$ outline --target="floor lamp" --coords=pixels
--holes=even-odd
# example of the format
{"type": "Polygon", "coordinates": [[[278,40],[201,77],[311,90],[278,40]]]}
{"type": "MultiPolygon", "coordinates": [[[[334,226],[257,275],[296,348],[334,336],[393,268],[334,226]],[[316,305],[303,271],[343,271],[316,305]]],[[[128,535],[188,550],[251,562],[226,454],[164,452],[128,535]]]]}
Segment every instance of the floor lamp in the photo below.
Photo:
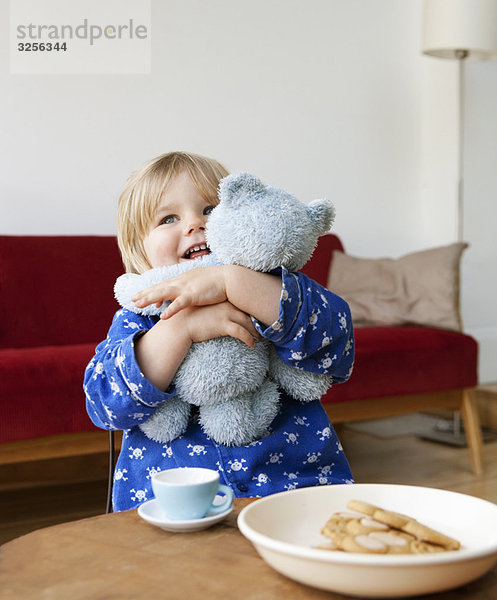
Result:
{"type": "MultiPolygon", "coordinates": [[[[458,161],[457,216],[457,241],[464,241],[464,137],[465,110],[465,62],[469,60],[482,60],[497,59],[497,0],[424,0],[422,52],[433,57],[457,60],[459,70],[458,79],[458,161]]],[[[452,424],[444,427],[442,423],[432,432],[421,437],[456,445],[465,445],[466,441],[461,429],[461,420],[460,413],[456,411],[452,424]]]]}
{"type": "Polygon", "coordinates": [[[464,190],[463,186],[464,134],[464,105],[465,87],[464,72],[465,62],[469,60],[482,60],[497,59],[497,0],[424,0],[422,53],[433,57],[457,60],[459,64],[458,125],[458,176],[457,223],[458,241],[463,241],[464,231],[464,190]]]}

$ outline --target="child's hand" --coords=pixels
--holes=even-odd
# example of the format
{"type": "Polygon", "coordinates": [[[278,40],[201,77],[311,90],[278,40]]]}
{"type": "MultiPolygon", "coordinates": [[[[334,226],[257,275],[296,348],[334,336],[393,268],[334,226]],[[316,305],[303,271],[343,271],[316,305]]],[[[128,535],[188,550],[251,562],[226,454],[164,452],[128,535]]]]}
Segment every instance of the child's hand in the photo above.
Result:
{"type": "Polygon", "coordinates": [[[217,304],[199,307],[187,307],[181,312],[181,316],[184,322],[184,326],[192,342],[200,342],[223,336],[230,336],[240,340],[249,346],[255,346],[255,339],[261,339],[260,335],[255,328],[250,317],[245,313],[233,306],[228,300],[217,304]]]}
{"type": "Polygon", "coordinates": [[[173,278],[168,279],[144,290],[131,297],[133,301],[139,309],[154,303],[158,308],[164,300],[172,302],[161,314],[161,319],[167,319],[188,306],[199,306],[223,303],[226,299],[225,266],[212,266],[193,269],[173,278]]]}

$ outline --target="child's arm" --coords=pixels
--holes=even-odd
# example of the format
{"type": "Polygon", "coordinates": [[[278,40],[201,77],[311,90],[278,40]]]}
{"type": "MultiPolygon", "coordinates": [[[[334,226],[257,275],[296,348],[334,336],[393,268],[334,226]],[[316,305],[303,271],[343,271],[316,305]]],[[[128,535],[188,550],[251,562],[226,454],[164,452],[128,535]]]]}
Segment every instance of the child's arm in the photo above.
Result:
{"type": "Polygon", "coordinates": [[[253,271],[239,266],[229,265],[194,269],[179,276],[160,283],[137,294],[133,299],[138,307],[167,300],[173,300],[161,317],[167,320],[188,306],[221,302],[227,298],[236,306],[254,317],[258,323],[257,328],[262,335],[273,342],[281,359],[288,364],[312,372],[332,375],[335,382],[343,382],[350,376],[354,354],[353,329],[349,307],[344,300],[300,273],[290,273],[283,269],[281,277],[253,271]]]}
{"type": "Polygon", "coordinates": [[[171,320],[157,322],[151,317],[143,317],[125,309],[117,311],[106,339],[97,346],[95,355],[86,368],[84,380],[88,415],[97,426],[107,429],[128,429],[144,421],[152,415],[157,407],[175,395],[174,387],[168,388],[178,368],[193,342],[223,335],[231,335],[250,345],[254,344],[253,337],[259,337],[249,318],[231,305],[227,302],[214,306],[193,308],[171,320]]]}
{"type": "Polygon", "coordinates": [[[354,342],[352,320],[348,304],[341,298],[301,273],[292,273],[282,269],[283,289],[278,318],[268,327],[262,323],[255,323],[257,330],[267,339],[273,342],[278,356],[287,364],[309,372],[331,376],[331,383],[345,382],[350,376],[354,358],[354,342]]]}
{"type": "Polygon", "coordinates": [[[228,300],[232,304],[242,311],[252,316],[263,323],[269,324],[277,320],[282,286],[281,277],[251,270],[244,267],[232,265],[226,265],[193,269],[176,277],[168,279],[137,294],[132,299],[139,308],[155,303],[159,305],[165,300],[170,300],[171,304],[167,307],[160,317],[167,320],[188,306],[210,305],[228,300]]]}
{"type": "MultiPolygon", "coordinates": [[[[106,339],[97,346],[94,356],[86,368],[84,378],[87,411],[94,424],[105,429],[129,429],[148,419],[159,405],[174,396],[174,389],[166,392],[155,387],[143,374],[136,360],[135,353],[136,341],[148,330],[154,326],[154,318],[141,316],[122,308],[115,315],[106,339]]],[[[168,354],[168,349],[164,348],[164,354],[168,354]]]]}
{"type": "Polygon", "coordinates": [[[254,338],[260,337],[249,316],[236,308],[229,302],[225,301],[217,304],[197,307],[188,307],[166,320],[160,320],[150,330],[137,340],[136,347],[136,359],[147,379],[160,389],[166,389],[173,379],[179,367],[193,343],[200,342],[222,336],[230,336],[238,339],[250,346],[255,346],[254,338]],[[167,353],[163,351],[167,347],[167,353]]]}

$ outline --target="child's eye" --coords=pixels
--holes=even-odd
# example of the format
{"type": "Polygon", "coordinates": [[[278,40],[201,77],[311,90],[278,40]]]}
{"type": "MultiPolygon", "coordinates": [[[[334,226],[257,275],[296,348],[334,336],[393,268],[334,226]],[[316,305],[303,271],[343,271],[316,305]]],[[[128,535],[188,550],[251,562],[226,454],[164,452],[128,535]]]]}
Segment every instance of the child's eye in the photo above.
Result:
{"type": "Polygon", "coordinates": [[[161,226],[163,224],[170,224],[176,221],[177,219],[178,218],[174,215],[167,215],[169,216],[165,216],[160,222],[161,226]]]}
{"type": "Polygon", "coordinates": [[[204,215],[210,215],[212,212],[214,208],[214,206],[208,206],[203,210],[204,215]]]}

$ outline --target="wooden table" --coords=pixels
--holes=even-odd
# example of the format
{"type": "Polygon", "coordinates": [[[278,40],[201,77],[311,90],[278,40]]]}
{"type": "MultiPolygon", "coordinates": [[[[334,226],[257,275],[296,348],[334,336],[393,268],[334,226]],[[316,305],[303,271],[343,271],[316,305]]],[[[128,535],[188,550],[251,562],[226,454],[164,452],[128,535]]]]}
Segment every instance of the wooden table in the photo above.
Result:
{"type": "MultiPolygon", "coordinates": [[[[166,532],[145,522],[133,511],[99,516],[35,531],[12,541],[0,547],[0,600],[163,600],[231,599],[250,600],[274,600],[282,598],[343,600],[344,596],[309,588],[284,577],[269,567],[258,555],[250,542],[237,530],[236,519],[240,509],[252,500],[236,499],[234,512],[224,521],[207,530],[183,534],[166,532]]],[[[463,600],[471,599],[488,600],[497,598],[497,568],[468,586],[446,593],[430,596],[430,600],[463,600]]]]}

